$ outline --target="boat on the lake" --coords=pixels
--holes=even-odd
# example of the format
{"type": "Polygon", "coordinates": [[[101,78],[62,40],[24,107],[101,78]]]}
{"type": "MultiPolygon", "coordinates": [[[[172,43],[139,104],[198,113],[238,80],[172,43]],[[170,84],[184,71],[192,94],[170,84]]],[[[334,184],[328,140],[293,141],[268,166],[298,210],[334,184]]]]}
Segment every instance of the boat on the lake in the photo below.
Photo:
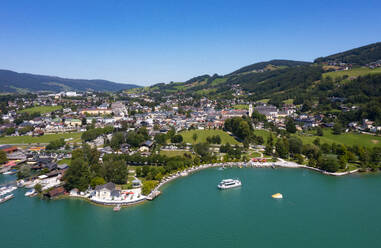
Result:
{"type": "Polygon", "coordinates": [[[225,179],[223,180],[216,186],[220,189],[228,189],[232,188],[239,187],[242,185],[241,181],[237,179],[225,179]]]}
{"type": "Polygon", "coordinates": [[[278,199],[282,199],[283,197],[284,196],[280,193],[275,193],[277,194],[273,194],[272,197],[273,198],[278,199]]]}

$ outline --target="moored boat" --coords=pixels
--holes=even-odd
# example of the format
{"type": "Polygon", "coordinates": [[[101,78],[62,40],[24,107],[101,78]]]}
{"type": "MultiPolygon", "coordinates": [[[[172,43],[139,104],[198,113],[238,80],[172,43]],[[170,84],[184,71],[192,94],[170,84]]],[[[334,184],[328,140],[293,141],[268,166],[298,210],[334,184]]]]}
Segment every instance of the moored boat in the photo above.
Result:
{"type": "Polygon", "coordinates": [[[11,186],[7,187],[2,187],[2,189],[0,191],[0,196],[2,196],[10,193],[17,189],[18,188],[14,186],[11,186]]]}
{"type": "Polygon", "coordinates": [[[31,190],[26,192],[25,195],[25,196],[29,196],[29,197],[33,196],[36,192],[35,189],[33,189],[31,190]]]}
{"type": "Polygon", "coordinates": [[[12,194],[8,195],[2,198],[0,198],[0,203],[3,203],[9,200],[14,198],[14,196],[15,195],[12,194]]]}
{"type": "Polygon", "coordinates": [[[113,209],[113,211],[118,212],[116,211],[120,211],[121,207],[119,203],[118,205],[116,205],[113,209]]]}

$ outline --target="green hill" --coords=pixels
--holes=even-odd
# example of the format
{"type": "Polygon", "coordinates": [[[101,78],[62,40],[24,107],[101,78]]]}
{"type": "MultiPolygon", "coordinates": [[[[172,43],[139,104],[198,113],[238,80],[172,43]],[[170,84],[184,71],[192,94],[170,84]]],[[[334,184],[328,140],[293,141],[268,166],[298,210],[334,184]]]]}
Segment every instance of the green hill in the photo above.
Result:
{"type": "Polygon", "coordinates": [[[353,49],[343,52],[324,57],[317,58],[314,62],[316,63],[331,62],[340,62],[358,65],[365,65],[369,63],[374,62],[381,59],[381,42],[377,42],[372,44],[353,49]]]}
{"type": "Polygon", "coordinates": [[[58,92],[61,91],[67,91],[71,90],[76,91],[85,91],[89,90],[98,91],[117,91],[127,89],[135,88],[140,86],[129,84],[122,84],[109,81],[96,79],[97,80],[71,79],[49,76],[39,75],[24,73],[18,73],[13,71],[7,70],[0,70],[0,92],[16,92],[23,93],[27,92],[46,91],[58,92]]]}
{"type": "Polygon", "coordinates": [[[311,63],[309,62],[300,61],[284,60],[272,60],[270,61],[257,63],[243,67],[231,73],[230,75],[245,73],[263,71],[261,70],[268,71],[273,70],[281,68],[294,67],[298,66],[307,65],[311,63]]]}

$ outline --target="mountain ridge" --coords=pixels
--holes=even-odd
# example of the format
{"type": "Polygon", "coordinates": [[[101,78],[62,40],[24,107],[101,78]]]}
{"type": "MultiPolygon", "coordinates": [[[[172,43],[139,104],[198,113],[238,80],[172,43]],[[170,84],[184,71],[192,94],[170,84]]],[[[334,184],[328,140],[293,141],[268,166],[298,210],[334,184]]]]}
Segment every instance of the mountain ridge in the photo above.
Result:
{"type": "Polygon", "coordinates": [[[56,76],[40,75],[42,74],[21,73],[10,70],[0,69],[0,92],[12,92],[28,91],[32,92],[41,91],[51,91],[55,92],[68,90],[81,91],[93,90],[96,91],[116,91],[129,89],[134,88],[139,88],[140,86],[133,84],[123,84],[101,79],[77,79],[65,78],[56,76]]]}

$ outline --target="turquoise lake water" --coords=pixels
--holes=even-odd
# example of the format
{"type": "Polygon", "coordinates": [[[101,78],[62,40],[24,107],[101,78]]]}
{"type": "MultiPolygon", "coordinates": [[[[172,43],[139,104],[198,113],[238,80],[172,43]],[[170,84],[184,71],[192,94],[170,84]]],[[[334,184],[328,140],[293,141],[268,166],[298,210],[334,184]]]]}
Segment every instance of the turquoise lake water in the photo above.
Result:
{"type": "MultiPolygon", "coordinates": [[[[211,168],[177,180],[165,186],[162,195],[153,201],[123,209],[119,212],[113,212],[112,208],[96,206],[81,200],[54,200],[50,201],[24,197],[25,189],[18,190],[14,199],[0,205],[0,248],[26,247],[30,248],[91,247],[207,247],[323,247],[379,247],[381,243],[381,174],[367,175],[353,175],[342,177],[333,177],[302,169],[228,169],[221,171],[211,168]],[[238,178],[243,182],[243,187],[219,192],[216,186],[223,178],[238,178]],[[272,199],[271,195],[278,192],[283,193],[284,199],[272,199]]],[[[0,175],[0,182],[12,180],[12,176],[0,175]]]]}

